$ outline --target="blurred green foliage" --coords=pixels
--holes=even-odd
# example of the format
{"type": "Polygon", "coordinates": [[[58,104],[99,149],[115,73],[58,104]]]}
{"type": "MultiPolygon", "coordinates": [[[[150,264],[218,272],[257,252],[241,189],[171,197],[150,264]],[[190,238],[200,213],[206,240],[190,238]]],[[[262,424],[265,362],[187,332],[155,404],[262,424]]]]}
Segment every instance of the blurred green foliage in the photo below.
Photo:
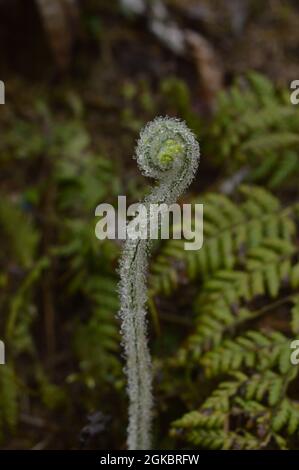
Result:
{"type": "Polygon", "coordinates": [[[293,185],[298,181],[299,157],[298,148],[299,138],[298,134],[299,120],[298,108],[290,103],[290,90],[277,90],[270,80],[256,73],[251,72],[248,76],[247,83],[240,79],[236,85],[227,93],[223,92],[219,94],[217,113],[210,130],[209,149],[228,169],[236,168],[241,165],[248,166],[249,173],[248,179],[256,183],[264,184],[271,188],[277,188],[289,178],[293,179],[293,185]]]}
{"type": "MultiPolygon", "coordinates": [[[[192,201],[204,203],[204,247],[198,252],[185,252],[181,241],[175,240],[156,244],[150,268],[149,311],[155,378],[156,411],[154,435],[156,446],[171,448],[186,446],[205,448],[297,448],[299,433],[298,387],[295,382],[298,369],[289,364],[289,343],[298,333],[298,176],[298,108],[290,105],[287,91],[278,91],[270,81],[254,72],[218,96],[216,107],[210,119],[202,118],[193,105],[194,98],[185,82],[172,76],[162,78],[155,90],[145,80],[125,81],[120,91],[114,134],[109,153],[101,124],[111,114],[96,116],[90,103],[73,90],[63,93],[63,98],[38,92],[30,97],[31,106],[13,106],[1,116],[2,137],[0,145],[1,171],[5,177],[0,200],[1,239],[0,272],[1,337],[6,343],[7,365],[0,367],[0,427],[3,445],[33,446],[41,429],[29,430],[28,417],[41,417],[45,424],[42,433],[50,436],[49,447],[75,447],[87,414],[99,410],[111,419],[99,439],[103,448],[124,447],[126,423],[126,398],[122,359],[116,314],[118,309],[117,272],[120,245],[115,241],[98,241],[94,235],[96,206],[102,202],[116,203],[118,194],[127,194],[130,201],[139,200],[146,191],[149,183],[140,177],[130,154],[139,130],[143,124],[157,114],[179,115],[199,135],[202,149],[202,161],[198,179],[203,186],[193,185],[192,201]],[[224,181],[246,166],[246,183],[225,197],[219,189],[224,181]]],[[[92,25],[96,35],[100,26],[92,25]]]]}

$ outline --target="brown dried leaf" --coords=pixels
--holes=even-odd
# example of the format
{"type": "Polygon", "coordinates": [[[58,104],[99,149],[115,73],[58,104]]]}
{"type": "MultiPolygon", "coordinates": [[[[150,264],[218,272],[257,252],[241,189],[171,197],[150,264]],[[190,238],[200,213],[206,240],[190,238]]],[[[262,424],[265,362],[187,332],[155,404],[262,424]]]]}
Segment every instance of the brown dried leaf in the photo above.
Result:
{"type": "Polygon", "coordinates": [[[223,79],[223,74],[218,57],[217,57],[216,53],[210,43],[202,36],[198,33],[187,29],[185,36],[187,46],[191,47],[191,52],[195,61],[196,66],[199,79],[200,79],[201,91],[208,105],[213,105],[215,97],[218,92],[222,87],[223,79]]]}
{"type": "Polygon", "coordinates": [[[38,8],[40,12],[49,43],[53,53],[56,63],[61,69],[65,69],[69,65],[71,57],[71,49],[75,38],[76,26],[78,21],[79,13],[77,4],[77,0],[36,0],[38,8]]]}

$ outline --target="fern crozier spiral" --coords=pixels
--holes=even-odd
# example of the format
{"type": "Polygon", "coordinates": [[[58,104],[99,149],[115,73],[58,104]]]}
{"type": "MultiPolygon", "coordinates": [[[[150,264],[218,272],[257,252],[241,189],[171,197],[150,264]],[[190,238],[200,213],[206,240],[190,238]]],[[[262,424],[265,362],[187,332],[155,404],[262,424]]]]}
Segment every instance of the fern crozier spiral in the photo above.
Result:
{"type": "MultiPolygon", "coordinates": [[[[152,383],[151,362],[147,342],[146,319],[147,286],[146,282],[148,262],[147,258],[151,240],[139,238],[135,239],[127,238],[120,263],[120,299],[121,303],[120,316],[122,322],[121,329],[126,360],[126,371],[128,383],[129,407],[128,446],[130,450],[150,448],[150,440],[153,402],[152,393],[152,383]]],[[[147,207],[151,204],[173,204],[189,185],[193,178],[197,169],[199,160],[199,146],[194,135],[188,128],[186,124],[178,119],[159,117],[147,124],[141,132],[136,151],[135,157],[143,174],[158,180],[158,184],[146,198],[143,204],[147,207]]],[[[141,223],[147,227],[149,226],[149,215],[141,223]]]]}

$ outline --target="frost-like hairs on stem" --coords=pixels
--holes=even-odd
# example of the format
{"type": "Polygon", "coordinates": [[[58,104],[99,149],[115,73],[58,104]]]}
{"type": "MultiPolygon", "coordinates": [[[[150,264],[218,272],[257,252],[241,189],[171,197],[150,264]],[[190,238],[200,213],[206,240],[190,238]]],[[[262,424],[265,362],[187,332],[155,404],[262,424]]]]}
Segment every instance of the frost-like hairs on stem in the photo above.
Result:
{"type": "MultiPolygon", "coordinates": [[[[119,315],[121,319],[121,330],[126,360],[127,387],[129,398],[129,419],[127,445],[130,450],[141,449],[149,449],[151,444],[151,426],[153,401],[152,394],[152,384],[151,361],[147,343],[146,307],[147,297],[147,285],[146,281],[148,264],[147,258],[150,246],[150,239],[132,239],[128,235],[120,263],[120,296],[121,306],[119,315]]],[[[144,204],[148,210],[150,204],[156,204],[165,203],[169,205],[175,203],[177,199],[191,183],[197,169],[199,160],[199,146],[194,135],[188,128],[185,123],[177,119],[160,117],[147,124],[140,134],[135,157],[143,174],[158,180],[158,184],[146,198],[144,204]]],[[[145,227],[149,228],[150,211],[147,210],[141,223],[145,227]]],[[[127,230],[130,231],[130,223],[127,230]]]]}

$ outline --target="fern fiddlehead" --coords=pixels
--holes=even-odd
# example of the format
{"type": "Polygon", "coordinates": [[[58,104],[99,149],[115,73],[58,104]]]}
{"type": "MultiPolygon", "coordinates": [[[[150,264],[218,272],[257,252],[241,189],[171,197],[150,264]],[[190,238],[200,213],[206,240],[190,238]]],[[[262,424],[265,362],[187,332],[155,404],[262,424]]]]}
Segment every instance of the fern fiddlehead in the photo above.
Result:
{"type": "MultiPolygon", "coordinates": [[[[121,330],[126,358],[126,371],[128,384],[129,406],[129,419],[127,445],[130,450],[150,448],[151,417],[153,400],[152,393],[151,361],[147,343],[146,320],[146,312],[147,288],[146,284],[147,264],[147,256],[150,245],[149,238],[144,239],[139,236],[135,239],[127,236],[120,264],[120,299],[121,303],[120,316],[122,323],[121,330]]],[[[184,123],[177,119],[160,117],[147,124],[140,134],[135,157],[143,174],[158,180],[158,184],[146,198],[143,204],[147,209],[143,219],[140,223],[148,233],[150,223],[149,208],[151,204],[173,204],[189,185],[194,177],[199,162],[199,146],[193,134],[184,123]]]]}

